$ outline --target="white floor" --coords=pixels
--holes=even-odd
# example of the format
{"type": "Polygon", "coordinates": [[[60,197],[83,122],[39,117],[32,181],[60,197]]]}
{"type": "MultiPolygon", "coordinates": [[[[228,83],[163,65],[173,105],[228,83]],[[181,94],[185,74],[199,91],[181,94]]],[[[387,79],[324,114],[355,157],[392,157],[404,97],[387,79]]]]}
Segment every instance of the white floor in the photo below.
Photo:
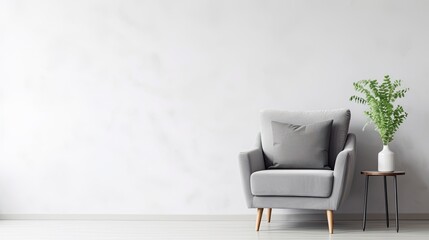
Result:
{"type": "Polygon", "coordinates": [[[337,221],[334,235],[330,236],[327,231],[326,222],[314,222],[300,223],[284,221],[280,222],[262,223],[260,232],[254,232],[254,222],[248,221],[92,221],[70,220],[0,220],[0,240],[17,239],[46,240],[53,239],[58,240],[69,239],[90,240],[103,239],[116,239],[120,240],[137,239],[230,239],[236,240],[241,239],[349,239],[429,239],[429,221],[401,221],[400,232],[395,232],[394,221],[388,230],[383,221],[368,221],[366,233],[361,231],[361,221],[337,221]]]}

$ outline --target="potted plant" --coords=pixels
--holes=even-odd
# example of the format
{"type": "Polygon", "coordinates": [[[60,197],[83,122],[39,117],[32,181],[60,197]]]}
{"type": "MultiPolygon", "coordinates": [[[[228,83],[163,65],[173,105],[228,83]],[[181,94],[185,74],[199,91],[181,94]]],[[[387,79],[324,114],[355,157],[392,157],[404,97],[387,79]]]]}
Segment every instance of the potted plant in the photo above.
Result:
{"type": "Polygon", "coordinates": [[[354,89],[364,96],[351,96],[349,100],[358,103],[368,105],[369,109],[363,113],[369,118],[363,129],[364,130],[367,124],[372,123],[375,125],[375,129],[380,135],[383,145],[383,150],[378,155],[378,171],[391,172],[395,170],[394,153],[389,148],[389,144],[393,139],[396,132],[408,115],[401,105],[394,106],[395,101],[400,98],[403,98],[410,88],[397,89],[401,86],[401,80],[396,80],[392,82],[388,74],[380,84],[377,80],[363,80],[353,83],[354,89]]]}

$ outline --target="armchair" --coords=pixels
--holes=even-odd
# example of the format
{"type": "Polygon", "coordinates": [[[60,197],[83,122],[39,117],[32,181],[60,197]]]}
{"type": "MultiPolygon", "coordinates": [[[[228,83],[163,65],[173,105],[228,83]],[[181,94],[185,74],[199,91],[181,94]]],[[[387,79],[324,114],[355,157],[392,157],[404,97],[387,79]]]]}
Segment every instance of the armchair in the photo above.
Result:
{"type": "Polygon", "coordinates": [[[337,210],[347,197],[352,183],[355,164],[356,148],[356,138],[354,134],[348,133],[350,118],[350,110],[339,110],[302,112],[293,112],[266,110],[261,113],[261,130],[271,131],[271,121],[286,122],[297,124],[309,124],[321,121],[332,120],[332,124],[329,142],[328,165],[327,169],[269,169],[271,163],[265,151],[270,149],[264,147],[263,141],[267,142],[271,136],[267,134],[258,135],[255,149],[239,153],[239,161],[247,208],[257,208],[256,231],[259,231],[263,210],[268,207],[268,222],[270,222],[272,208],[285,209],[307,209],[326,210],[327,216],[329,233],[333,234],[333,211],[337,210]]]}

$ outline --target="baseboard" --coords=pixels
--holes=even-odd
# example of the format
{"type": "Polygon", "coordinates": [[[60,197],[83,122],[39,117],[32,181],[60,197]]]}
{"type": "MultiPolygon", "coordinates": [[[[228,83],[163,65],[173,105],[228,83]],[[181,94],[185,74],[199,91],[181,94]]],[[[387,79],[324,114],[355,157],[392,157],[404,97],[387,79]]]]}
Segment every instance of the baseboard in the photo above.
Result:
{"type": "MultiPolygon", "coordinates": [[[[243,215],[154,215],[132,214],[0,214],[0,220],[94,220],[117,221],[255,221],[255,215],[241,214],[243,215]]],[[[326,221],[326,215],[321,213],[321,214],[276,214],[273,209],[272,221],[326,221]]],[[[345,214],[339,213],[334,215],[336,221],[358,221],[362,220],[362,214],[345,214]]],[[[400,220],[429,220],[429,214],[405,214],[400,214],[400,220]]],[[[368,214],[367,218],[369,221],[374,220],[385,220],[385,214],[368,214]]],[[[390,215],[390,219],[395,219],[395,215],[390,215]]]]}

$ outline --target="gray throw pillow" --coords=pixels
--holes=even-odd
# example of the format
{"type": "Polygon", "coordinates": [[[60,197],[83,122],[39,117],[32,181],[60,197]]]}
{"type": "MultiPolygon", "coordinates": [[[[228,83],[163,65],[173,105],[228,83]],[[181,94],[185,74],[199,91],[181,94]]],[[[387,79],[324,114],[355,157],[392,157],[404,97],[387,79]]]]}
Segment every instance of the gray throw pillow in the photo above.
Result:
{"type": "Polygon", "coordinates": [[[330,169],[328,163],[328,157],[331,129],[333,120],[320,122],[306,125],[298,125],[287,123],[282,123],[274,121],[271,121],[273,138],[273,165],[269,167],[270,169],[295,168],[330,169]]]}

